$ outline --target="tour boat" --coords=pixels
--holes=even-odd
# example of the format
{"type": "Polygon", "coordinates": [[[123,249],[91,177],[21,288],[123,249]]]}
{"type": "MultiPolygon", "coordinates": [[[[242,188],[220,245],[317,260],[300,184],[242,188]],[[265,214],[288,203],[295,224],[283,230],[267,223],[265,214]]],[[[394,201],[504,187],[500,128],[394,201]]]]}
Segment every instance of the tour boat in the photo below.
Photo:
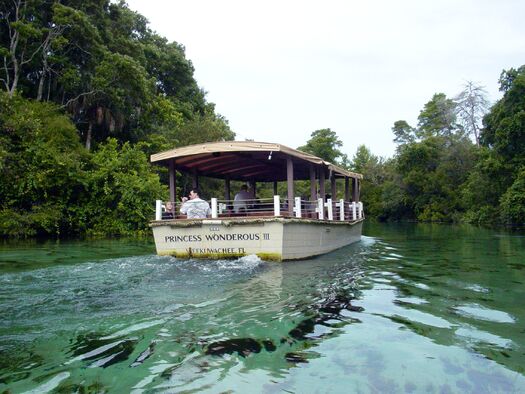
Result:
{"type": "Polygon", "coordinates": [[[229,258],[255,254],[262,259],[278,261],[302,259],[326,253],[360,240],[364,218],[363,205],[359,200],[361,175],[344,169],[313,155],[275,143],[244,141],[224,141],[182,147],[151,155],[151,162],[167,166],[169,170],[169,202],[157,200],[155,219],[151,223],[158,255],[171,255],[182,258],[229,258]],[[180,213],[181,200],[177,194],[176,171],[191,175],[192,187],[198,187],[200,176],[224,180],[224,196],[208,196],[211,212],[207,218],[191,219],[180,213]],[[241,182],[249,185],[252,198],[243,202],[241,207],[231,197],[231,181],[241,182]],[[257,198],[257,186],[264,182],[273,182],[273,198],[257,198]],[[295,196],[295,181],[309,181],[309,196],[295,196]],[[286,183],[286,196],[278,196],[278,182],[286,183]]]}

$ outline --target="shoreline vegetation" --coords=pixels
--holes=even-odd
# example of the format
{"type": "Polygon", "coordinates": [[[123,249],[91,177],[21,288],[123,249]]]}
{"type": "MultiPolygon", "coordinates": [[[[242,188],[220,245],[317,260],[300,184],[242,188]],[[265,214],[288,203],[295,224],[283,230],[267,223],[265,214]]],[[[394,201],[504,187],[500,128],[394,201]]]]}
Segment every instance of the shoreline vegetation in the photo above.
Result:
{"type": "MultiPolygon", "coordinates": [[[[156,199],[167,200],[167,172],[149,163],[149,154],[180,146],[236,138],[226,118],[217,112],[194,77],[194,70],[182,44],[168,41],[151,30],[143,16],[129,9],[125,2],[93,1],[67,1],[56,3],[39,0],[13,0],[0,6],[0,56],[5,66],[0,71],[0,237],[11,238],[135,235],[148,235],[156,199]]],[[[393,138],[398,145],[395,155],[387,159],[375,155],[365,146],[354,147],[355,155],[349,157],[335,131],[328,128],[314,131],[300,149],[364,175],[362,195],[367,217],[383,221],[420,221],[524,227],[525,222],[525,66],[502,71],[499,80],[503,98],[489,106],[482,87],[469,82],[454,99],[437,92],[420,112],[417,126],[412,126],[402,119],[392,126],[393,138]]],[[[206,198],[223,193],[219,181],[203,178],[202,185],[206,198]]],[[[180,174],[177,184],[183,194],[191,185],[191,180],[180,174]]],[[[273,191],[262,185],[258,191],[262,199],[270,196],[273,191]]],[[[297,182],[298,193],[308,194],[308,185],[297,182]]]]}

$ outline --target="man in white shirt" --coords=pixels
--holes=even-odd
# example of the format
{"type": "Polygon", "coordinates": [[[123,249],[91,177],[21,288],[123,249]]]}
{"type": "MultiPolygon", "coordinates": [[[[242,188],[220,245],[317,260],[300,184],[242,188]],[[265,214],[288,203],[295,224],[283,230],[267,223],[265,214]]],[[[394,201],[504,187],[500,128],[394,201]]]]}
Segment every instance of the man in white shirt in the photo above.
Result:
{"type": "Polygon", "coordinates": [[[247,185],[242,185],[240,191],[235,195],[233,203],[234,211],[236,213],[240,213],[238,212],[243,211],[245,212],[247,209],[249,204],[246,202],[253,199],[253,196],[248,192],[248,188],[247,185]]]}
{"type": "Polygon", "coordinates": [[[188,219],[203,219],[212,213],[209,205],[209,203],[199,198],[199,191],[197,188],[193,188],[189,194],[189,199],[186,197],[181,198],[183,203],[180,209],[181,214],[186,214],[188,219]]]}

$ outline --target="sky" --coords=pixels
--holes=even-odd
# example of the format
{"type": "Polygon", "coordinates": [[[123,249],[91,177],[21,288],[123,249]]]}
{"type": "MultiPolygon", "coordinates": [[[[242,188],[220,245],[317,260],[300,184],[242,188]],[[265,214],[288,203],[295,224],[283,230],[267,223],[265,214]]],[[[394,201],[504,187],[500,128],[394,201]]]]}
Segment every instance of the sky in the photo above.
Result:
{"type": "Polygon", "coordinates": [[[252,139],[256,141],[275,142],[295,148],[305,144],[315,130],[329,128],[337,133],[343,144],[342,151],[352,158],[358,146],[364,144],[373,154],[387,158],[396,153],[391,128],[396,120],[405,120],[412,126],[416,126],[419,113],[435,93],[445,93],[450,99],[461,92],[466,82],[471,81],[486,88],[488,100],[493,103],[501,98],[498,81],[501,71],[525,65],[525,1],[521,0],[327,0],[323,1],[295,0],[127,0],[129,7],[145,16],[150,23],[149,27],[161,35],[184,46],[187,58],[193,62],[197,84],[207,92],[206,101],[216,103],[216,112],[224,116],[239,140],[252,139]]]}

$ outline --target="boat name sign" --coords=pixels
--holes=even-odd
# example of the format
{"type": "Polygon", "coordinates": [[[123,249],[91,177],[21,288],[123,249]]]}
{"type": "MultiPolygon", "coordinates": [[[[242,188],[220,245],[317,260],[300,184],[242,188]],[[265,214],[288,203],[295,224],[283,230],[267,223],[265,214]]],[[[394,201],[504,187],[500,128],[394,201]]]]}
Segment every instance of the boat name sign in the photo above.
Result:
{"type": "Polygon", "coordinates": [[[202,242],[203,240],[208,241],[249,241],[270,240],[270,233],[264,233],[260,234],[258,233],[254,233],[220,234],[215,233],[213,234],[197,234],[175,235],[165,235],[165,243],[186,242],[202,242]]]}

